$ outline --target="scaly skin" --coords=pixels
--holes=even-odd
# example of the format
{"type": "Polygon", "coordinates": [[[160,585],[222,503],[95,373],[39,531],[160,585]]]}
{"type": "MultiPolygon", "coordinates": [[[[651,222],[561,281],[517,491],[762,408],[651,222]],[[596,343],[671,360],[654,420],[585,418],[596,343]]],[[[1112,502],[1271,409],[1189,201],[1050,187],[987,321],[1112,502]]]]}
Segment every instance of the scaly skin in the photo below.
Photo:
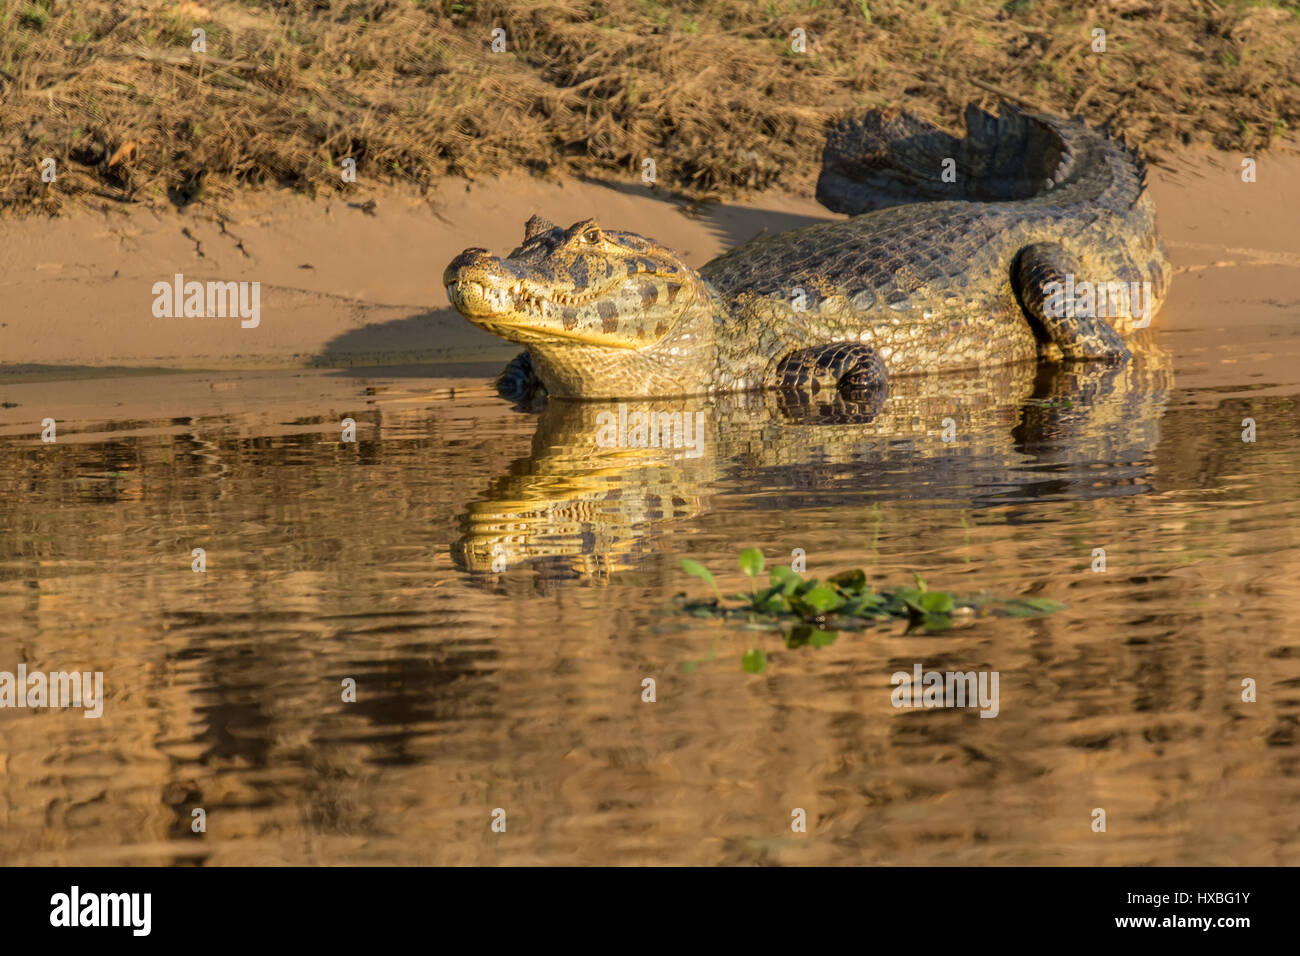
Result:
{"type": "Polygon", "coordinates": [[[786,386],[816,391],[829,385],[862,390],[891,377],[992,366],[1041,358],[1112,358],[1128,354],[1121,339],[1143,315],[1130,312],[1104,319],[1051,317],[1044,312],[1044,283],[1072,274],[1077,283],[1149,283],[1146,317],[1156,313],[1171,275],[1160,243],[1140,161],[1120,143],[1078,122],[1029,115],[1004,104],[999,117],[968,109],[966,138],[956,139],[903,113],[877,112],[837,127],[827,144],[817,196],[825,205],[853,217],[755,240],[694,271],[651,240],[629,233],[605,231],[589,219],[564,230],[536,217],[529,221],[524,243],[503,261],[480,249],[465,250],[443,274],[451,301],[471,322],[528,349],[528,360],[514,369],[525,378],[531,371],[552,396],[578,398],[660,397],[786,386]]]}

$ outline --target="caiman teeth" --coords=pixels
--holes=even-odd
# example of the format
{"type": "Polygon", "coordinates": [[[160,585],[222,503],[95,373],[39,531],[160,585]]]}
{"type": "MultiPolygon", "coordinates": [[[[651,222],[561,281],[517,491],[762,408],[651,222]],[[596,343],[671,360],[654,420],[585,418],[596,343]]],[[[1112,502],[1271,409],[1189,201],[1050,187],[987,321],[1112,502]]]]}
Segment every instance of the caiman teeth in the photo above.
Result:
{"type": "Polygon", "coordinates": [[[496,285],[480,282],[470,279],[463,279],[455,283],[446,286],[449,298],[457,287],[463,292],[473,297],[492,300],[510,298],[516,307],[543,310],[547,307],[560,308],[585,305],[597,297],[599,293],[594,292],[580,293],[568,293],[557,290],[543,294],[529,290],[525,281],[521,280],[509,285],[496,285]]]}
{"type": "Polygon", "coordinates": [[[554,291],[547,295],[541,295],[524,290],[521,286],[511,287],[510,293],[525,304],[540,305],[548,304],[553,306],[566,307],[586,302],[592,297],[554,291]]]}

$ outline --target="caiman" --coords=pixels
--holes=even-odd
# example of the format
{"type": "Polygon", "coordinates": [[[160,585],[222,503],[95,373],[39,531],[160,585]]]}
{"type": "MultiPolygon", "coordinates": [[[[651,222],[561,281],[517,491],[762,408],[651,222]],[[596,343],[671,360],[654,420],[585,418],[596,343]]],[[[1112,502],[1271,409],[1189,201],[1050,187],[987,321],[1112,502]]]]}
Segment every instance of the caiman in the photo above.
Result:
{"type": "Polygon", "coordinates": [[[817,195],[824,206],[851,217],[756,239],[694,270],[653,240],[584,220],[564,229],[534,215],[526,224],[524,242],[503,260],[478,247],[459,254],[443,274],[450,301],[471,323],[528,349],[503,372],[502,389],[520,395],[538,382],[553,397],[591,399],[677,396],[768,388],[858,396],[879,391],[889,378],[1034,360],[1108,360],[1129,355],[1123,336],[1147,324],[1165,295],[1170,278],[1140,157],[1107,131],[1003,104],[997,117],[968,107],[965,136],[959,139],[902,111],[874,111],[834,126],[825,147],[817,195]],[[1110,297],[1094,297],[1091,290],[1108,288],[1110,297]]]}

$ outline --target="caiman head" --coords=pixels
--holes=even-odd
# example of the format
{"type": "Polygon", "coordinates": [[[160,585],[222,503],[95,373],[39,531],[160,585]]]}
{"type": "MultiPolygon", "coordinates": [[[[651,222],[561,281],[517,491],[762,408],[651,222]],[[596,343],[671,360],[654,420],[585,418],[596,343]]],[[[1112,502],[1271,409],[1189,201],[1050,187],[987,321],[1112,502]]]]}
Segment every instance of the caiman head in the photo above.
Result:
{"type": "Polygon", "coordinates": [[[500,337],[527,347],[535,370],[552,397],[611,398],[697,394],[708,389],[713,363],[714,299],[705,281],[672,253],[640,235],[603,230],[590,218],[563,229],[535,215],[526,223],[524,243],[502,260],[477,247],[465,250],[447,266],[443,277],[451,303],[472,323],[500,337]]]}

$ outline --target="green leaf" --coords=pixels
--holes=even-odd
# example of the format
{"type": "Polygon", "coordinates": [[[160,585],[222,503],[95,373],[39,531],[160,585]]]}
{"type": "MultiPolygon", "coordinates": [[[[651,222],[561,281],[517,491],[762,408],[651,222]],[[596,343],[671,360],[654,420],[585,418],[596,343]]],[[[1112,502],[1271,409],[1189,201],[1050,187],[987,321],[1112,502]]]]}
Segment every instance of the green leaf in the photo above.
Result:
{"type": "Polygon", "coordinates": [[[686,573],[700,578],[709,584],[713,589],[720,605],[722,601],[722,595],[711,573],[701,564],[691,559],[682,559],[681,564],[682,570],[686,573]]]}
{"type": "Polygon", "coordinates": [[[762,573],[765,565],[765,560],[761,550],[754,548],[749,548],[741,553],[739,561],[741,570],[752,578],[762,573]]]}
{"type": "Polygon", "coordinates": [[[927,590],[925,581],[918,572],[913,572],[914,581],[917,591],[924,592],[927,590]]]}
{"type": "Polygon", "coordinates": [[[927,591],[920,596],[919,605],[926,614],[950,614],[956,606],[952,593],[939,591],[931,592],[927,591]]]}
{"type": "Polygon", "coordinates": [[[904,588],[893,593],[891,603],[886,608],[892,612],[908,608],[918,613],[924,613],[924,609],[920,603],[921,597],[924,592],[914,588],[904,588]]]}
{"type": "Polygon", "coordinates": [[[887,601],[883,595],[866,592],[857,595],[840,608],[837,613],[844,616],[874,619],[889,616],[885,608],[887,601]]]}
{"type": "Polygon", "coordinates": [[[688,574],[702,579],[711,585],[714,585],[714,578],[709,570],[699,563],[691,559],[682,559],[681,563],[681,567],[684,572],[688,574]]]}
{"type": "Polygon", "coordinates": [[[921,624],[928,632],[940,631],[950,629],[953,625],[951,617],[946,614],[935,614],[931,613],[923,616],[921,620],[921,624]]]}
{"type": "Polygon", "coordinates": [[[835,642],[838,635],[832,631],[813,628],[808,642],[815,648],[827,646],[835,642]]]}
{"type": "Polygon", "coordinates": [[[789,567],[783,565],[779,565],[772,568],[770,574],[770,582],[773,587],[779,587],[782,594],[787,596],[793,593],[798,586],[803,583],[803,578],[789,567]]]}
{"type": "Polygon", "coordinates": [[[757,595],[752,602],[752,606],[756,611],[774,616],[786,612],[789,605],[779,585],[764,590],[757,595]]]}
{"type": "Polygon", "coordinates": [[[835,585],[848,592],[853,593],[861,592],[866,583],[866,575],[861,569],[852,569],[835,574],[828,579],[828,583],[835,585]]]}
{"type": "Polygon", "coordinates": [[[755,674],[760,674],[764,672],[766,668],[767,659],[764,651],[756,648],[748,651],[742,656],[742,668],[745,672],[755,674]]]}
{"type": "Polygon", "coordinates": [[[808,645],[817,648],[827,646],[835,642],[838,636],[836,632],[818,628],[805,624],[793,628],[787,637],[786,646],[792,649],[808,645]]]}
{"type": "Polygon", "coordinates": [[[866,602],[860,597],[853,597],[846,600],[837,610],[838,616],[849,617],[853,617],[859,615],[864,609],[866,602]]]}
{"type": "Polygon", "coordinates": [[[818,613],[824,613],[840,607],[844,602],[834,589],[828,586],[823,585],[812,589],[802,596],[802,602],[818,613]]]}

